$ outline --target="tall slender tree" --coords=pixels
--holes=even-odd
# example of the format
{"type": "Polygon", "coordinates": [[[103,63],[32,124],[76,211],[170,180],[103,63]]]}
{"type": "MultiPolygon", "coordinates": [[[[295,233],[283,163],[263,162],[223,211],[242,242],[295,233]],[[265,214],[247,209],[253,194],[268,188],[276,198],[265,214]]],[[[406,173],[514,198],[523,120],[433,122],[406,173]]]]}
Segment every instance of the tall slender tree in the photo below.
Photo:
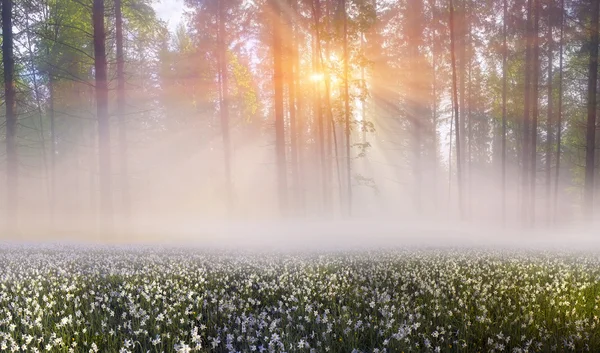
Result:
{"type": "Polygon", "coordinates": [[[346,6],[346,0],[341,0],[342,5],[343,25],[343,32],[344,37],[343,41],[344,63],[344,104],[345,126],[345,140],[346,154],[347,198],[348,216],[352,216],[352,204],[353,200],[352,189],[352,176],[351,139],[351,114],[350,107],[349,84],[350,77],[349,76],[349,62],[350,60],[348,48],[348,16],[346,6]]]}
{"type": "Polygon", "coordinates": [[[463,197],[462,173],[461,152],[460,125],[458,96],[457,83],[456,63],[455,44],[455,38],[454,7],[453,0],[450,0],[449,5],[450,46],[451,55],[452,77],[452,83],[454,110],[454,116],[455,124],[454,122],[456,137],[456,159],[457,181],[457,188],[459,212],[460,217],[464,218],[463,197]]]}
{"type": "Polygon", "coordinates": [[[322,101],[323,101],[321,91],[324,65],[321,56],[321,27],[320,23],[321,19],[321,0],[311,1],[312,13],[314,23],[313,50],[313,70],[316,74],[315,79],[315,104],[317,140],[317,147],[319,158],[320,183],[322,190],[322,202],[324,214],[330,213],[329,183],[328,180],[327,165],[328,161],[326,157],[325,136],[325,122],[322,101]]]}
{"type": "Polygon", "coordinates": [[[218,20],[217,49],[218,67],[220,87],[220,116],[221,130],[223,145],[226,201],[228,212],[232,213],[233,207],[233,191],[232,178],[231,155],[231,147],[229,121],[229,77],[227,51],[227,44],[226,21],[227,13],[226,0],[218,0],[218,20]]]}
{"type": "Polygon", "coordinates": [[[529,201],[530,195],[530,170],[531,164],[530,160],[531,154],[530,150],[531,136],[530,118],[531,106],[530,100],[531,98],[531,70],[533,39],[532,20],[533,0],[527,0],[527,12],[525,28],[525,36],[526,44],[524,69],[525,67],[524,88],[524,116],[522,126],[522,134],[523,138],[522,147],[522,162],[521,193],[522,200],[521,204],[522,220],[524,224],[529,223],[529,215],[530,205],[529,201]]]}
{"type": "Polygon", "coordinates": [[[600,0],[590,0],[591,26],[589,37],[589,59],[588,82],[587,122],[586,131],[586,158],[585,173],[584,196],[584,213],[589,220],[593,217],[594,205],[594,187],[595,165],[596,132],[597,86],[598,68],[599,22],[600,0]]]}
{"type": "Polygon", "coordinates": [[[507,0],[503,0],[503,27],[502,31],[503,39],[502,62],[502,148],[502,219],[504,226],[506,223],[506,184],[507,160],[506,162],[507,154],[507,105],[507,60],[508,56],[507,33],[507,19],[508,13],[507,9],[508,7],[507,0]]]}
{"type": "Polygon", "coordinates": [[[298,110],[297,105],[299,92],[297,92],[297,87],[299,64],[299,59],[295,59],[299,54],[297,40],[298,32],[297,27],[295,22],[297,14],[297,0],[288,1],[290,12],[286,17],[286,23],[289,33],[286,48],[287,48],[286,67],[286,81],[288,96],[289,126],[290,140],[290,158],[293,189],[293,208],[299,207],[300,189],[299,164],[298,158],[299,152],[298,110]]]}
{"type": "Polygon", "coordinates": [[[552,32],[554,28],[553,23],[553,11],[552,7],[554,2],[553,0],[548,0],[547,10],[548,12],[548,22],[547,35],[548,55],[547,92],[547,110],[546,133],[546,149],[545,153],[546,165],[546,183],[546,219],[548,223],[551,219],[552,201],[551,189],[552,179],[552,157],[553,153],[552,149],[554,141],[553,125],[553,65],[554,67],[553,49],[554,41],[552,32]]]}
{"type": "Polygon", "coordinates": [[[562,136],[563,114],[563,71],[564,49],[564,38],[565,16],[565,5],[564,0],[560,0],[560,28],[559,51],[559,66],[558,99],[558,107],[556,129],[557,133],[556,152],[555,184],[553,205],[554,211],[554,222],[558,222],[558,210],[559,188],[560,167],[561,161],[561,148],[562,136]]]}
{"type": "Polygon", "coordinates": [[[18,224],[17,220],[18,200],[18,170],[19,164],[17,146],[17,121],[16,100],[15,77],[14,41],[13,32],[13,0],[2,0],[2,54],[4,74],[4,78],[6,129],[6,156],[7,160],[6,167],[7,180],[6,188],[6,206],[7,212],[6,217],[8,231],[15,231],[18,224]]]}
{"type": "Polygon", "coordinates": [[[437,0],[431,0],[431,5],[432,24],[433,28],[431,34],[431,45],[432,57],[431,61],[432,77],[432,134],[433,138],[432,145],[432,178],[434,202],[436,209],[438,205],[437,202],[438,156],[438,140],[437,136],[438,132],[438,66],[437,61],[440,54],[438,47],[438,33],[439,22],[437,4],[437,0]]]}
{"type": "Polygon", "coordinates": [[[94,0],[93,5],[92,13],[94,32],[94,63],[96,104],[98,127],[99,171],[100,208],[100,218],[102,230],[106,232],[112,231],[113,221],[111,154],[110,131],[108,104],[108,92],[107,69],[105,19],[105,5],[104,0],[94,0]]]}
{"type": "Polygon", "coordinates": [[[130,192],[129,187],[127,125],[125,116],[126,112],[125,71],[125,63],[123,25],[122,4],[122,0],[115,0],[115,11],[116,43],[117,84],[117,113],[119,125],[119,146],[120,168],[120,187],[122,208],[121,206],[122,217],[125,223],[129,222],[130,212],[130,192]]]}
{"type": "Polygon", "coordinates": [[[272,18],[273,30],[273,76],[274,89],[275,135],[275,145],[279,206],[281,211],[285,214],[287,210],[287,172],[285,144],[284,100],[283,54],[282,45],[282,15],[281,6],[278,0],[271,0],[273,14],[272,18]]]}
{"type": "Polygon", "coordinates": [[[540,0],[533,0],[534,12],[532,42],[533,40],[533,56],[531,64],[532,72],[531,86],[532,92],[531,103],[532,101],[532,114],[531,127],[530,150],[531,154],[530,161],[531,165],[530,170],[530,184],[529,215],[530,219],[527,221],[533,224],[535,222],[537,167],[537,144],[538,126],[539,104],[539,87],[540,65],[539,53],[540,49],[539,30],[540,0]]]}

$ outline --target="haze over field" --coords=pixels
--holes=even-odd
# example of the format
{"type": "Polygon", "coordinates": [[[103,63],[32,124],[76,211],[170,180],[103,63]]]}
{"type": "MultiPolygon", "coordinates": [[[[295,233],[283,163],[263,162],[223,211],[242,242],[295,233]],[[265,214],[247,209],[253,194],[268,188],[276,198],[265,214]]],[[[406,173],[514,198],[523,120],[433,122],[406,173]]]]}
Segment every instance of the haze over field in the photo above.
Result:
{"type": "Polygon", "coordinates": [[[418,243],[436,245],[508,245],[595,248],[598,189],[596,179],[600,157],[596,150],[598,0],[512,1],[437,0],[393,1],[365,0],[247,0],[76,1],[63,0],[3,1],[2,16],[1,166],[0,201],[4,239],[8,241],[72,241],[102,243],[169,243],[252,248],[383,247],[418,243]]]}

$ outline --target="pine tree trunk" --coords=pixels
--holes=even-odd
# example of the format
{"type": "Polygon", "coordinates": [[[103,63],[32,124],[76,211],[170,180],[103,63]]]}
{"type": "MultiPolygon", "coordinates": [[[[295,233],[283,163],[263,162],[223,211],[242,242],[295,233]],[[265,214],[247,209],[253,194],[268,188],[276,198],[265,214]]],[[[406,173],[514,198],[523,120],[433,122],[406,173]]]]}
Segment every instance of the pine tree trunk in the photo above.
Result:
{"type": "Polygon", "coordinates": [[[529,220],[528,212],[530,208],[529,200],[530,192],[530,174],[529,169],[531,165],[529,159],[531,155],[530,148],[531,133],[530,126],[530,113],[531,71],[532,67],[531,63],[532,47],[532,31],[531,27],[532,17],[532,0],[528,0],[528,7],[525,31],[526,43],[525,66],[524,97],[524,116],[522,130],[523,135],[522,156],[522,169],[521,192],[522,202],[521,207],[522,224],[527,224],[529,220]]]}
{"type": "Polygon", "coordinates": [[[130,196],[129,183],[128,158],[127,127],[125,117],[126,106],[125,87],[125,74],[124,70],[125,62],[123,38],[122,0],[115,0],[116,44],[117,83],[117,112],[119,127],[119,145],[120,167],[120,180],[122,209],[121,210],[122,214],[123,226],[128,224],[130,217],[130,196]]]}
{"type": "MultiPolygon", "coordinates": [[[[315,83],[316,99],[315,103],[316,107],[317,133],[317,144],[320,164],[319,165],[322,190],[322,196],[323,214],[329,213],[330,209],[329,199],[328,195],[329,189],[326,167],[327,163],[325,151],[325,128],[321,95],[321,83],[319,79],[315,83]]],[[[314,63],[315,72],[323,76],[323,64],[321,58],[320,19],[321,17],[321,5],[320,0],[314,0],[313,13],[315,25],[315,34],[314,63]]]]}
{"type": "Polygon", "coordinates": [[[226,29],[225,24],[227,11],[226,8],[226,0],[218,0],[218,52],[217,57],[219,62],[220,90],[221,97],[220,102],[220,118],[222,139],[223,145],[226,201],[227,213],[231,216],[234,204],[233,197],[232,172],[231,161],[231,146],[229,122],[229,85],[226,29]]]}
{"type": "Polygon", "coordinates": [[[299,185],[300,181],[298,167],[298,134],[297,101],[296,83],[298,76],[299,65],[296,59],[297,54],[296,33],[293,20],[296,13],[296,0],[290,0],[290,7],[292,12],[287,21],[289,33],[287,68],[287,80],[288,91],[290,138],[290,155],[293,189],[293,205],[294,213],[297,209],[299,204],[298,200],[301,193],[299,185]]]}
{"type": "Polygon", "coordinates": [[[450,0],[449,9],[450,7],[450,17],[449,21],[450,31],[451,53],[452,77],[453,92],[454,112],[456,139],[456,160],[457,178],[459,213],[460,218],[464,219],[464,210],[462,196],[463,187],[462,184],[462,171],[461,154],[460,125],[459,110],[457,84],[456,64],[455,45],[455,36],[454,9],[453,0],[450,0]]]}
{"type": "MultiPolygon", "coordinates": [[[[329,215],[333,214],[333,200],[332,196],[333,186],[333,172],[332,168],[333,158],[333,153],[338,151],[333,150],[333,139],[335,132],[335,126],[331,121],[331,114],[330,95],[328,87],[326,87],[325,96],[325,104],[327,108],[327,115],[323,124],[324,130],[324,137],[325,175],[327,188],[323,189],[324,196],[326,204],[326,211],[329,215]]],[[[329,72],[324,65],[327,65],[330,57],[330,38],[331,34],[330,23],[331,10],[330,5],[330,0],[324,0],[325,9],[324,18],[324,26],[323,30],[325,34],[324,38],[318,37],[324,41],[324,46],[323,50],[319,50],[318,54],[320,57],[321,71],[324,75],[325,84],[328,85],[329,81],[329,72]]]]}
{"type": "Polygon", "coordinates": [[[467,88],[467,114],[466,118],[468,135],[467,138],[467,152],[468,174],[467,181],[468,179],[468,217],[472,218],[473,206],[473,152],[472,154],[473,146],[473,114],[472,109],[473,105],[472,98],[472,64],[473,58],[472,47],[473,49],[472,40],[472,33],[470,15],[466,21],[467,30],[466,37],[469,40],[465,43],[468,50],[467,57],[465,57],[467,70],[467,80],[466,84],[467,88]]]}
{"type": "Polygon", "coordinates": [[[559,56],[559,76],[558,99],[558,110],[556,128],[557,132],[556,153],[556,159],[555,182],[553,206],[554,210],[554,222],[558,223],[558,210],[559,188],[560,166],[561,149],[563,102],[563,70],[564,48],[565,5],[564,4],[564,0],[561,0],[561,22],[560,33],[559,56]]]}
{"type": "Polygon", "coordinates": [[[50,128],[50,203],[50,214],[52,223],[54,226],[56,207],[56,163],[57,145],[55,115],[55,109],[54,102],[55,98],[54,87],[54,78],[52,74],[49,74],[48,80],[49,100],[49,107],[48,112],[50,128]]]}
{"type": "MultiPolygon", "coordinates": [[[[300,78],[301,73],[300,45],[303,41],[299,27],[296,25],[294,33],[293,55],[295,78],[294,86],[296,105],[296,130],[295,134],[297,142],[296,145],[296,176],[297,180],[296,191],[297,203],[296,205],[304,215],[306,211],[306,201],[305,192],[306,184],[305,180],[306,174],[304,169],[306,164],[305,157],[305,130],[308,125],[305,102],[303,91],[306,87],[301,84],[302,80],[300,78]]],[[[292,4],[293,14],[298,14],[298,5],[296,0],[291,0],[292,4]]]]}
{"type": "MultiPolygon", "coordinates": [[[[552,196],[551,192],[552,174],[552,147],[554,142],[553,139],[554,134],[552,130],[553,128],[553,49],[553,37],[552,33],[553,27],[551,23],[552,17],[549,13],[548,18],[547,40],[548,46],[548,78],[547,88],[548,90],[547,95],[548,101],[547,106],[546,137],[546,149],[545,154],[546,170],[546,219],[549,223],[551,219],[552,202],[551,204],[552,196]]],[[[552,5],[553,1],[549,0],[549,9],[552,5]]]]}
{"type": "Polygon", "coordinates": [[[437,58],[438,54],[437,41],[437,29],[439,24],[437,18],[438,18],[436,0],[432,0],[431,5],[432,10],[432,15],[435,20],[433,23],[432,36],[432,107],[432,145],[431,149],[432,153],[431,159],[432,165],[432,193],[434,208],[438,207],[437,198],[438,180],[437,182],[438,164],[438,133],[437,129],[438,125],[438,103],[437,80],[438,69],[437,68],[437,58]]]}
{"type": "Polygon", "coordinates": [[[105,14],[105,7],[104,0],[94,0],[93,9],[94,45],[95,73],[95,86],[98,128],[99,167],[100,215],[101,227],[104,232],[111,232],[113,227],[113,213],[112,198],[110,128],[109,122],[108,101],[107,64],[105,40],[106,38],[104,18],[105,14]]]}
{"type": "Polygon", "coordinates": [[[348,37],[348,31],[346,7],[346,0],[342,0],[342,7],[344,39],[343,47],[344,55],[344,94],[345,116],[346,161],[347,185],[347,208],[348,216],[352,217],[352,204],[353,200],[352,183],[352,171],[351,146],[350,135],[351,131],[350,124],[350,113],[349,80],[349,66],[348,37]]]}
{"type": "Polygon", "coordinates": [[[275,118],[275,141],[277,170],[278,194],[280,211],[285,215],[287,210],[287,172],[285,146],[285,139],[283,86],[284,82],[283,72],[282,31],[281,18],[282,14],[280,6],[277,0],[272,1],[274,13],[273,22],[273,45],[274,67],[274,96],[275,118]]]}
{"type": "Polygon", "coordinates": [[[18,200],[18,157],[16,136],[17,132],[16,99],[16,93],[14,75],[15,59],[14,61],[13,44],[12,7],[13,5],[13,0],[2,0],[2,42],[4,77],[4,97],[6,124],[6,178],[7,184],[6,195],[7,199],[6,210],[7,230],[11,232],[16,231],[18,224],[17,220],[18,200]]]}
{"type": "Polygon", "coordinates": [[[536,197],[537,161],[537,143],[539,104],[539,86],[540,66],[539,53],[540,49],[539,42],[539,19],[540,5],[539,0],[533,0],[534,4],[534,24],[533,41],[532,78],[532,105],[531,138],[531,148],[530,191],[530,196],[529,213],[530,217],[529,221],[532,226],[535,222],[536,197]]]}
{"type": "MultiPolygon", "coordinates": [[[[459,96],[460,100],[457,103],[459,107],[460,116],[459,116],[461,124],[456,126],[459,132],[461,139],[461,146],[466,147],[466,136],[467,138],[466,129],[467,120],[466,103],[466,54],[467,42],[466,38],[467,32],[467,2],[470,0],[462,0],[462,8],[460,13],[458,27],[460,31],[458,34],[459,52],[460,92],[459,96]]],[[[461,166],[465,166],[466,157],[464,153],[456,156],[461,158],[461,166]]],[[[466,211],[468,212],[470,205],[467,205],[466,211]]],[[[464,190],[462,191],[466,193],[468,191],[464,190]]]]}
{"type": "Polygon", "coordinates": [[[593,218],[594,210],[594,183],[595,161],[596,118],[598,62],[598,54],[599,36],[598,32],[599,22],[600,0],[591,0],[591,4],[590,8],[591,14],[591,29],[589,47],[590,49],[588,79],[588,101],[587,106],[588,112],[587,117],[586,140],[586,158],[585,173],[584,196],[584,213],[587,219],[593,218]]]}
{"type": "Polygon", "coordinates": [[[507,100],[507,58],[508,54],[507,35],[507,17],[508,13],[507,6],[507,0],[503,0],[503,44],[502,67],[502,148],[502,219],[503,225],[506,225],[506,165],[507,145],[506,147],[507,139],[507,106],[506,108],[507,100]]]}

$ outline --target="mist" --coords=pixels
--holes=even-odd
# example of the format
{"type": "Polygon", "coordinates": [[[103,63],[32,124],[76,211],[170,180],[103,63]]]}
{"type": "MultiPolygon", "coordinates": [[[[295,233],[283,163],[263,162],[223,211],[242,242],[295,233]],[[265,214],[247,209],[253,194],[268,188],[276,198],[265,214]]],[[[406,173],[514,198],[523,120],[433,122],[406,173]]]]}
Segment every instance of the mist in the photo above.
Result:
{"type": "Polygon", "coordinates": [[[595,54],[583,50],[588,40],[573,23],[559,23],[548,16],[554,12],[578,12],[586,7],[582,4],[541,6],[533,27],[532,11],[517,3],[500,16],[501,2],[460,11],[439,4],[382,2],[349,5],[342,1],[319,4],[279,4],[239,1],[228,4],[163,1],[158,4],[145,3],[134,9],[105,3],[90,17],[80,11],[84,3],[66,7],[14,5],[11,25],[2,33],[13,50],[2,63],[8,84],[3,101],[3,171],[0,185],[3,238],[12,241],[73,241],[97,243],[169,243],[250,248],[386,247],[405,244],[522,245],[590,246],[597,216],[595,139],[590,135],[595,94],[584,81],[594,79],[581,63],[595,54]],[[524,33],[536,29],[539,41],[530,44],[524,33]],[[53,24],[67,19],[82,26],[62,27],[53,24]],[[55,38],[32,30],[41,27],[55,38]]]}
{"type": "Polygon", "coordinates": [[[598,125],[598,69],[600,41],[600,0],[27,0],[0,0],[0,338],[0,351],[49,352],[281,353],[500,352],[600,352],[600,168],[598,125]]]}

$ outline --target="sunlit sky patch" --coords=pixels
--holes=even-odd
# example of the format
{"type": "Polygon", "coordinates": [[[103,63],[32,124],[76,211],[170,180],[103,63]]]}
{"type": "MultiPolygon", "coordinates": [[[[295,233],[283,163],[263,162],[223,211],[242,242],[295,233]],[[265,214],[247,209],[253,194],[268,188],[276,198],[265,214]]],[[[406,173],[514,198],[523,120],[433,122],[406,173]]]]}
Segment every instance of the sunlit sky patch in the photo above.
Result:
{"type": "Polygon", "coordinates": [[[153,6],[159,18],[167,22],[170,31],[174,31],[179,23],[182,22],[183,18],[184,5],[183,0],[158,0],[153,6]]]}

